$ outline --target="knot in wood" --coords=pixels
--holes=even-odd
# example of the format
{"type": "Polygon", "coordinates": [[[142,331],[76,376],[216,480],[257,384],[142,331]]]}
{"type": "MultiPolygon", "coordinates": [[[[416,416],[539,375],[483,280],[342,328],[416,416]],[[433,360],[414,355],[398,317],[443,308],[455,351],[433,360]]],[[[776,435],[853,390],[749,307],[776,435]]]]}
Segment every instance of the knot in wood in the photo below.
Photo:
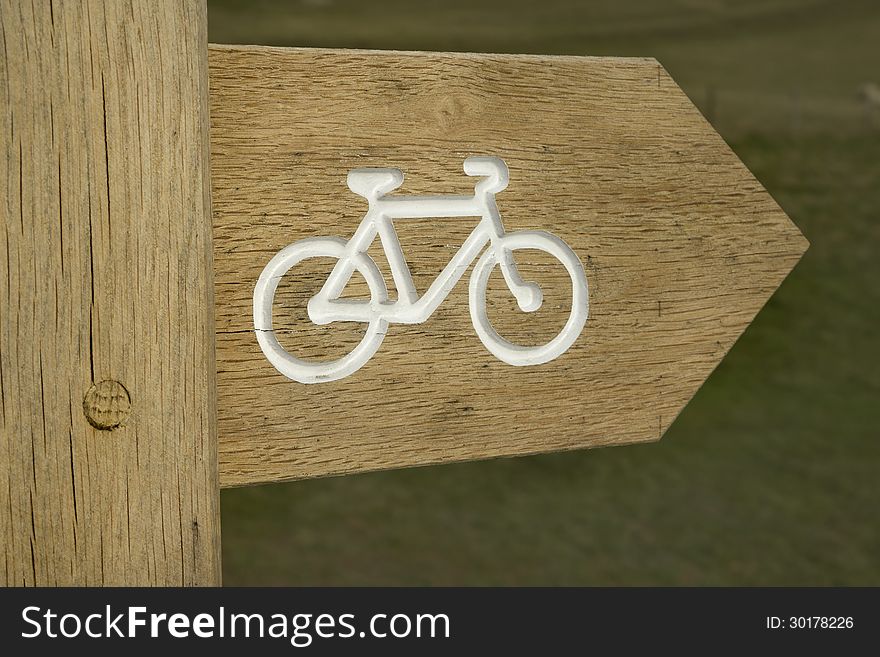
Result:
{"type": "Polygon", "coordinates": [[[131,409],[131,401],[129,393],[123,384],[115,380],[103,380],[93,385],[86,393],[83,400],[83,408],[86,419],[94,427],[101,430],[112,430],[123,425],[130,415],[131,409]]]}

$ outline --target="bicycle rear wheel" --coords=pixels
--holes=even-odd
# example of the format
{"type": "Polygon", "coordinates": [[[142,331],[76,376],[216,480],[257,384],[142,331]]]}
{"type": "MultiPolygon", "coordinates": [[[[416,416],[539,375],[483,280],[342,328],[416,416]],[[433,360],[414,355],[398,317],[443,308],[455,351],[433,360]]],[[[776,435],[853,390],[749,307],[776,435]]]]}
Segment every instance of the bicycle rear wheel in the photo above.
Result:
{"type": "MultiPolygon", "coordinates": [[[[352,351],[338,359],[330,361],[307,361],[294,356],[284,349],[276,337],[272,320],[272,310],[276,289],[281,278],[294,266],[308,258],[344,258],[347,241],[337,238],[310,238],[299,241],[284,248],[273,257],[261,273],[254,290],[253,305],[255,334],[261,349],[271,364],[283,375],[293,380],[306,384],[327,382],[344,378],[361,368],[377,351],[387,331],[387,320],[375,315],[369,322],[363,338],[352,351]]],[[[387,301],[387,289],[381,273],[373,260],[365,254],[360,254],[354,259],[355,268],[365,279],[369,288],[373,307],[387,301]]]]}

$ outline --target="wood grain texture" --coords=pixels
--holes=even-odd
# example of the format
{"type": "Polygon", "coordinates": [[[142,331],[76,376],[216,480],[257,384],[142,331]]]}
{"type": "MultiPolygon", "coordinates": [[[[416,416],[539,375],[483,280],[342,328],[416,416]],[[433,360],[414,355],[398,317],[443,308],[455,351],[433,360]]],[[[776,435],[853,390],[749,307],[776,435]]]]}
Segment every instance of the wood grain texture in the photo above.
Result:
{"type": "Polygon", "coordinates": [[[0,124],[4,152],[0,158],[0,306],[0,532],[4,582],[11,585],[182,585],[219,583],[220,568],[208,143],[206,6],[203,0],[25,2],[1,0],[0,124]],[[88,423],[87,412],[98,425],[118,427],[102,431],[88,423]]]}
{"type": "MultiPolygon", "coordinates": [[[[209,51],[221,486],[230,486],[393,467],[658,440],[807,248],[806,240],[655,60],[598,58],[379,52],[212,46],[209,51]],[[399,193],[469,193],[474,182],[461,173],[464,157],[477,154],[501,156],[510,167],[511,184],[497,199],[506,229],[547,229],[567,241],[584,262],[590,287],[590,318],[578,342],[559,359],[538,367],[514,368],[491,357],[474,334],[468,310],[466,276],[432,318],[422,325],[392,325],[378,353],[355,375],[336,382],[304,386],[282,377],[264,358],[253,335],[251,295],[260,270],[281,247],[308,236],[351,236],[366,210],[366,203],[345,188],[346,172],[361,165],[402,168],[407,178],[399,193]]],[[[339,356],[359,340],[363,326],[312,327],[303,309],[333,262],[307,263],[283,278],[275,304],[276,330],[288,351],[308,357],[339,356]]],[[[546,304],[537,314],[520,314],[496,272],[489,292],[490,316],[504,336],[524,341],[549,339],[565,320],[570,289],[561,267],[534,254],[516,252],[521,271],[544,287],[546,304]]],[[[425,289],[477,222],[439,220],[399,223],[400,238],[419,289],[425,289]]],[[[370,251],[394,288],[380,248],[370,251]]]]}

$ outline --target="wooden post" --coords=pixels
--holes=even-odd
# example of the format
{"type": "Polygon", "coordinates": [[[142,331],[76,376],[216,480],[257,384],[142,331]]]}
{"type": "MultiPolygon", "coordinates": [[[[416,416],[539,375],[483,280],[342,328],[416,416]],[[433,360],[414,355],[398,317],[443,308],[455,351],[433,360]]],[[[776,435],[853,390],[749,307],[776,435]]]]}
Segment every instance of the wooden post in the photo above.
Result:
{"type": "Polygon", "coordinates": [[[205,0],[27,2],[0,0],[0,127],[4,152],[0,156],[0,308],[0,532],[4,581],[11,585],[217,585],[220,580],[220,562],[207,92],[207,22],[205,0]]]}

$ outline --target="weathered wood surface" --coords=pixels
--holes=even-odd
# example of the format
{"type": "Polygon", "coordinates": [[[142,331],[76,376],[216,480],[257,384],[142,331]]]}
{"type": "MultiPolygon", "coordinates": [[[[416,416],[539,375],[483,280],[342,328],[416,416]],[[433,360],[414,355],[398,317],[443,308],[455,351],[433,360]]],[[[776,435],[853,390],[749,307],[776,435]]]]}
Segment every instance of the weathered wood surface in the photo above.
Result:
{"type": "MultiPolygon", "coordinates": [[[[227,486],[430,463],[657,440],[805,251],[805,239],[654,59],[634,59],[372,52],[213,46],[209,49],[221,484],[227,486]],[[510,167],[511,185],[496,198],[507,230],[538,228],[552,231],[574,248],[585,266],[590,287],[590,318],[578,342],[559,359],[538,367],[514,368],[495,359],[482,346],[470,325],[466,277],[427,324],[391,327],[377,355],[351,378],[306,386],[283,378],[264,358],[253,335],[251,295],[260,270],[279,248],[310,235],[351,237],[367,205],[345,187],[346,172],[357,166],[398,166],[407,176],[400,193],[470,193],[474,183],[461,172],[463,158],[472,154],[500,155],[510,167]]],[[[332,263],[297,268],[282,280],[275,306],[275,324],[285,348],[299,355],[338,357],[359,340],[359,325],[311,327],[304,304],[320,286],[332,263]]],[[[549,340],[567,316],[570,285],[559,266],[517,251],[520,268],[544,286],[545,307],[534,314],[521,314],[496,272],[489,299],[490,315],[505,336],[549,340]]],[[[419,289],[425,289],[477,222],[441,220],[399,223],[399,235],[419,289]]],[[[379,248],[371,251],[393,287],[379,248]]]]}
{"type": "Polygon", "coordinates": [[[0,305],[0,531],[4,582],[11,585],[180,585],[220,583],[220,567],[207,110],[207,26],[204,0],[25,2],[2,0],[0,7],[0,124],[4,151],[0,158],[0,305]]]}

